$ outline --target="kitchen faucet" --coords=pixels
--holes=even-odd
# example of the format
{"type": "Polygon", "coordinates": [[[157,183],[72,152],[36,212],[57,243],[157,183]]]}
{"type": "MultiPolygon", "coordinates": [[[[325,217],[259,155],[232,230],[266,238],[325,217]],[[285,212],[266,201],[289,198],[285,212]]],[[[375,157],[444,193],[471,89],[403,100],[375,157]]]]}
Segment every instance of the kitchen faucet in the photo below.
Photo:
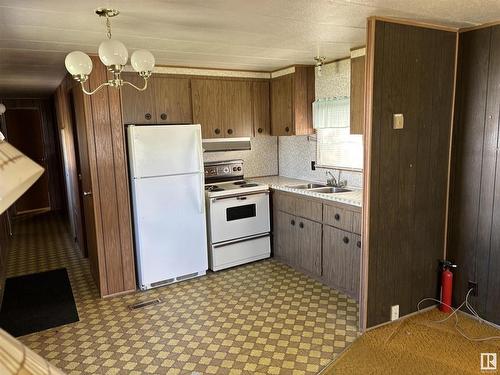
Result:
{"type": "Polygon", "coordinates": [[[326,171],[327,179],[327,185],[329,186],[343,188],[346,186],[347,186],[347,180],[341,180],[341,175],[342,171],[340,169],[338,179],[336,178],[335,177],[331,171],[326,171]]]}

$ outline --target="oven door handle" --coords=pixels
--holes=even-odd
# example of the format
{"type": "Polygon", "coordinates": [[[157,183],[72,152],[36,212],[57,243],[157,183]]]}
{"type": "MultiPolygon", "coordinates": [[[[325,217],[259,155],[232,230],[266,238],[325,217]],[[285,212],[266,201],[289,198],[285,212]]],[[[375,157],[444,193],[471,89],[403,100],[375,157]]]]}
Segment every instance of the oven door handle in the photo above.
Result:
{"type": "Polygon", "coordinates": [[[235,195],[220,197],[210,198],[210,199],[212,202],[220,200],[230,199],[234,199],[235,198],[239,200],[246,200],[248,196],[259,195],[269,195],[269,191],[263,191],[265,192],[259,191],[261,192],[247,193],[244,195],[235,195]]]}

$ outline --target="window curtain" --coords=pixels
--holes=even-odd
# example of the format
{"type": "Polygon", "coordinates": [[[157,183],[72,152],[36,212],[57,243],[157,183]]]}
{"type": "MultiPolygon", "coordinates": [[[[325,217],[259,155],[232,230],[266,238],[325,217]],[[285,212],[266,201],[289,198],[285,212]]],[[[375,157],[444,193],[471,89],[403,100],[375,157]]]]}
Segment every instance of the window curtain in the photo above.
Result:
{"type": "Polygon", "coordinates": [[[350,124],[350,101],[349,97],[336,97],[332,98],[319,99],[313,102],[313,126],[315,129],[338,128],[349,128],[350,124]]]}

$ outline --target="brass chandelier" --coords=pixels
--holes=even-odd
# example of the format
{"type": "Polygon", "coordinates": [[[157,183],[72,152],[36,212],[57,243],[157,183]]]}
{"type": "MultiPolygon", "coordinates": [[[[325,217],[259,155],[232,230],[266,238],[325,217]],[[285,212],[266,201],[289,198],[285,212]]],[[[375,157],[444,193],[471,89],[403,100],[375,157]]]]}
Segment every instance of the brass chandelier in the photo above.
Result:
{"type": "Polygon", "coordinates": [[[68,71],[76,81],[80,82],[83,92],[88,95],[92,95],[104,87],[107,86],[119,88],[125,85],[131,86],[137,90],[142,91],[146,90],[149,76],[151,76],[155,63],[155,58],[149,50],[140,49],[133,52],[130,59],[133,69],[144,79],[144,83],[143,87],[139,87],[130,82],[125,81],[121,78],[121,74],[128,60],[128,51],[124,44],[116,39],[112,39],[111,26],[110,18],[117,16],[120,12],[116,9],[98,8],[95,12],[98,16],[106,18],[106,34],[108,39],[100,43],[98,50],[98,54],[101,61],[113,75],[113,78],[101,84],[95,89],[91,91],[87,91],[84,85],[88,78],[92,70],[92,61],[86,53],[79,51],[70,52],[65,59],[65,66],[68,71]]]}

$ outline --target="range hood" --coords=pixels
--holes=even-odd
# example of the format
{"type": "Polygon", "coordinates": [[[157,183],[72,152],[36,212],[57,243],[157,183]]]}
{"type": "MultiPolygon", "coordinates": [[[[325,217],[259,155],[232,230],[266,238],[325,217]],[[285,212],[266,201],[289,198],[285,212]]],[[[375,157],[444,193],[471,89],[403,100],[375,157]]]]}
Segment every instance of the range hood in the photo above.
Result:
{"type": "Polygon", "coordinates": [[[240,137],[238,138],[223,138],[203,139],[203,146],[204,152],[213,152],[230,151],[234,151],[251,150],[251,146],[250,137],[240,137]]]}

